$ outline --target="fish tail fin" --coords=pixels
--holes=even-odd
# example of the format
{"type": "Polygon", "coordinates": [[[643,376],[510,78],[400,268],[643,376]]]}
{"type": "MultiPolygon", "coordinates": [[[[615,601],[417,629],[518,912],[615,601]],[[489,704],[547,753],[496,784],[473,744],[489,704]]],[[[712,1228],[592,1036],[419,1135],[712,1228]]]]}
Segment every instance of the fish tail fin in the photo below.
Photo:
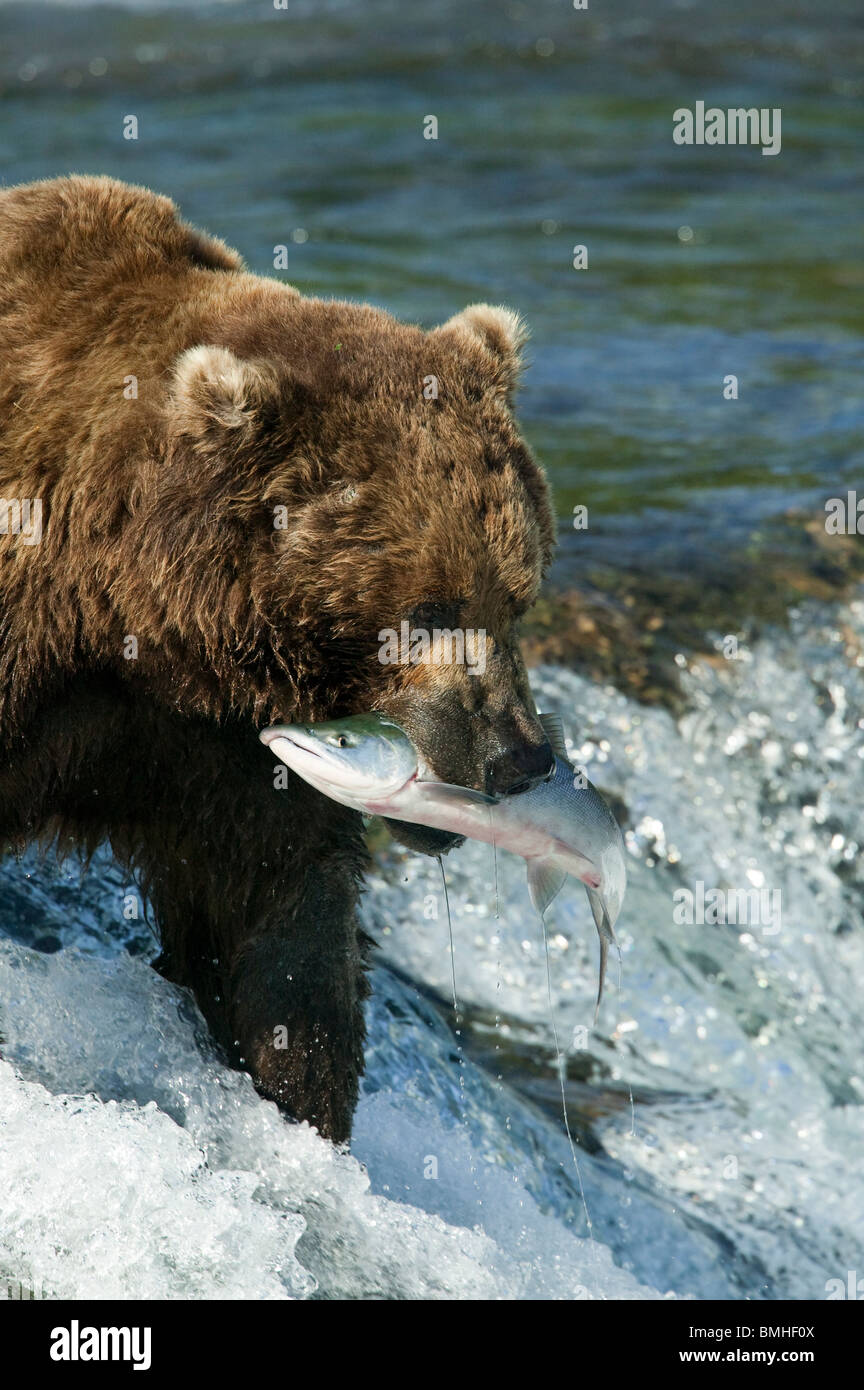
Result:
{"type": "Polygon", "coordinates": [[[600,962],[599,981],[597,997],[595,1006],[594,1023],[596,1025],[602,998],[608,957],[608,942],[604,936],[600,935],[599,939],[600,943],[600,962]]]}
{"type": "Polygon", "coordinates": [[[600,943],[600,978],[594,1020],[596,1022],[602,997],[608,956],[608,949],[610,944],[615,946],[620,962],[620,948],[599,890],[586,888],[600,943]]]}
{"type": "Polygon", "coordinates": [[[618,944],[600,891],[586,886],[586,890],[597,930],[601,938],[605,938],[608,943],[613,944],[617,947],[618,944]]]}

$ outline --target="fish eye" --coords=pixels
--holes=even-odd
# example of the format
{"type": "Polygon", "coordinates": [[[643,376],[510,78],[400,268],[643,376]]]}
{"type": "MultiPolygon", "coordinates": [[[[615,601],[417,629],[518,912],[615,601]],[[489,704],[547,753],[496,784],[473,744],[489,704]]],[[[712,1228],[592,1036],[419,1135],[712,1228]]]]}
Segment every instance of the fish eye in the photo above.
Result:
{"type": "Polygon", "coordinates": [[[327,736],[327,742],[336,747],[343,748],[351,746],[351,741],[349,737],[343,734],[338,736],[334,734],[327,736]]]}
{"type": "Polygon", "coordinates": [[[336,742],[338,747],[343,748],[347,747],[349,742],[346,736],[342,735],[337,738],[336,742]]]}

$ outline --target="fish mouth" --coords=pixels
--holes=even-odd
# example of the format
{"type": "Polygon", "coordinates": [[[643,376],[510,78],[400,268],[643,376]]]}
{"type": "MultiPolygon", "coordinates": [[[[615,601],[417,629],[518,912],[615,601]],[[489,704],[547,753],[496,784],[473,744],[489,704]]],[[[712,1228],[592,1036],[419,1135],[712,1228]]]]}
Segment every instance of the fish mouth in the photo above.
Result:
{"type": "Polygon", "coordinates": [[[307,754],[321,760],[323,756],[314,745],[314,743],[308,743],[302,742],[295,738],[287,735],[285,737],[286,741],[307,754]]]}
{"type": "Polygon", "coordinates": [[[259,733],[259,739],[265,746],[269,746],[277,740],[284,741],[303,752],[323,761],[323,756],[315,744],[315,739],[309,736],[308,740],[283,730],[278,727],[265,729],[259,733]]]}

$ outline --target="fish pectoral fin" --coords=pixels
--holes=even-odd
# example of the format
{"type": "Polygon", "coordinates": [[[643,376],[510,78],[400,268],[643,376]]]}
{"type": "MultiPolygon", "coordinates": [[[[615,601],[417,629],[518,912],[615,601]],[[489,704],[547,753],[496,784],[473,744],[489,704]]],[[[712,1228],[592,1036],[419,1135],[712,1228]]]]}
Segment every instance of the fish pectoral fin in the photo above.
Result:
{"type": "Polygon", "coordinates": [[[565,733],[562,717],[556,713],[538,714],[538,720],[544,730],[555,755],[570,766],[570,761],[567,754],[565,733]]]}
{"type": "Polygon", "coordinates": [[[497,798],[472,789],[461,787],[456,785],[418,779],[416,785],[422,789],[425,796],[449,802],[457,799],[470,803],[491,806],[498,804],[497,798]]]}
{"type": "Polygon", "coordinates": [[[532,859],[528,861],[527,874],[529,889],[532,902],[541,918],[561,889],[568,874],[551,860],[532,859]]]}

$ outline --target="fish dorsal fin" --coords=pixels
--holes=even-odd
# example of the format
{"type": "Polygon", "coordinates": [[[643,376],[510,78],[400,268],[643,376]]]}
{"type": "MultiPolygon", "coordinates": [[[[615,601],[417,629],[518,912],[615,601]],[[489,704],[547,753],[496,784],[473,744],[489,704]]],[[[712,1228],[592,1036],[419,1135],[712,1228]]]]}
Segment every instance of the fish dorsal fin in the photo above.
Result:
{"type": "Polygon", "coordinates": [[[533,905],[541,917],[562,888],[567,876],[566,872],[553,862],[548,860],[530,859],[528,863],[528,884],[533,905]]]}
{"type": "Polygon", "coordinates": [[[566,748],[566,741],[562,717],[556,713],[547,713],[538,715],[539,721],[544,730],[555,755],[565,762],[569,764],[569,759],[566,748]]]}

